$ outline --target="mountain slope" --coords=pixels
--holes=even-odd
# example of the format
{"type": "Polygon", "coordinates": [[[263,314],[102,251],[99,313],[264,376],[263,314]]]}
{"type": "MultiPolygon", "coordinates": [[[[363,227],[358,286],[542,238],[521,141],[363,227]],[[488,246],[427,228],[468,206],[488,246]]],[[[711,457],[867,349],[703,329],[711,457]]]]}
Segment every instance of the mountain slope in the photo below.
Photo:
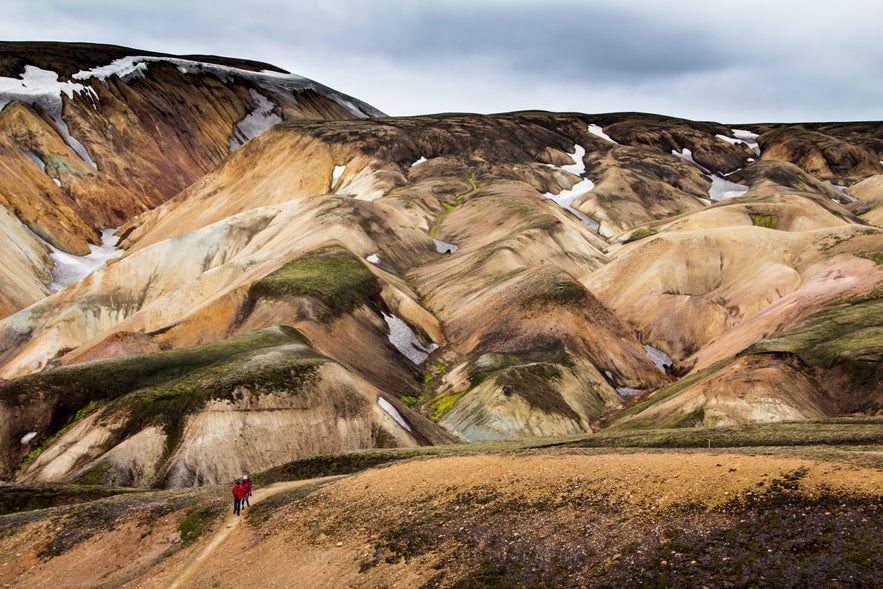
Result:
{"type": "MultiPolygon", "coordinates": [[[[78,255],[88,254],[88,243],[98,244],[98,230],[118,226],[135,215],[155,207],[221,164],[237,147],[272,124],[293,118],[348,118],[383,114],[363,103],[310,80],[262,64],[212,57],[183,58],[119,47],[81,44],[1,43],[0,50],[0,145],[5,171],[0,182],[0,201],[18,221],[39,237],[66,252],[78,255]]],[[[52,268],[40,260],[29,259],[16,264],[26,269],[17,281],[35,283],[52,268]]],[[[12,303],[0,309],[4,316],[39,299],[6,295],[4,286],[3,298],[12,303]]],[[[2,258],[22,260],[22,255],[5,243],[2,258]]]]}
{"type": "MultiPolygon", "coordinates": [[[[18,279],[6,281],[10,304],[32,303],[0,321],[0,407],[16,421],[1,437],[7,477],[33,452],[22,475],[30,480],[73,480],[88,473],[104,482],[171,486],[221,480],[250,463],[268,468],[288,455],[391,443],[404,445],[585,432],[604,427],[717,425],[879,412],[879,354],[873,346],[882,276],[883,232],[874,223],[879,204],[874,182],[882,170],[878,124],[725,125],[634,113],[604,114],[525,112],[486,116],[454,114],[399,118],[358,116],[380,113],[301,80],[163,56],[117,61],[108,82],[94,64],[75,70],[89,89],[60,95],[69,130],[99,163],[94,182],[118,177],[144,204],[118,211],[121,258],[51,295],[43,290],[50,261],[34,238],[24,239],[26,221],[11,204],[5,210],[18,279]],[[279,329],[292,329],[324,367],[319,385],[294,380],[273,391],[272,411],[293,412],[290,398],[330,395],[332,409],[317,400],[308,410],[348,424],[350,399],[368,399],[352,437],[329,429],[276,453],[269,437],[238,457],[218,458],[200,443],[215,414],[261,412],[253,397],[229,396],[230,372],[212,370],[169,385],[194,403],[171,423],[159,413],[139,423],[119,412],[120,399],[152,387],[98,394],[77,367],[193,350],[279,329]],[[859,338],[832,336],[836,353],[819,363],[806,352],[822,340],[792,339],[806,320],[835,326],[848,314],[870,335],[859,338]],[[182,120],[164,143],[133,121],[105,130],[96,116],[147,112],[131,120],[182,120]],[[53,397],[26,383],[57,375],[83,394],[53,397]],[[127,124],[134,124],[132,149],[148,161],[138,174],[117,153],[127,124]],[[142,182],[171,167],[190,178],[147,190],[142,182]],[[381,396],[405,423],[392,426],[379,408],[381,396]],[[253,138],[239,122],[267,113],[253,138]],[[129,450],[149,437],[154,453],[140,457],[129,450]],[[204,458],[220,465],[208,475],[191,467],[204,458]],[[341,120],[303,120],[312,107],[341,120]],[[102,419],[112,425],[99,442],[91,441],[102,419]],[[849,399],[833,402],[846,382],[849,399]],[[194,391],[225,391],[217,399],[194,391]],[[190,141],[194,154],[175,151],[190,141]],[[855,182],[843,191],[830,182],[855,182]]],[[[28,200],[41,186],[63,190],[46,208],[62,234],[87,212],[64,179],[49,183],[23,147],[9,148],[31,174],[8,198],[28,200]]],[[[3,107],[0,117],[22,112],[18,129],[29,129],[37,107],[18,101],[3,107]]],[[[116,204],[101,196],[92,207],[106,215],[116,204]]],[[[232,375],[250,364],[245,357],[231,360],[232,375]]],[[[46,115],[47,135],[58,122],[46,115]]]]}

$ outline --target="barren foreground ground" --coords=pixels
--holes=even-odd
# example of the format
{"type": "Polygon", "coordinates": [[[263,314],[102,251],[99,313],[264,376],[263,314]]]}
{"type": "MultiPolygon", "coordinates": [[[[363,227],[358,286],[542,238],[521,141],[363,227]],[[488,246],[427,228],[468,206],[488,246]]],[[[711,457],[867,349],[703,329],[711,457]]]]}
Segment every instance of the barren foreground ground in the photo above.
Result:
{"type": "Polygon", "coordinates": [[[120,587],[579,587],[688,586],[731,587],[874,587],[883,579],[883,482],[879,446],[861,449],[788,452],[766,448],[753,451],[623,451],[557,448],[416,458],[344,476],[272,484],[256,488],[255,501],[242,518],[231,515],[226,489],[129,494],[78,505],[7,515],[2,518],[0,581],[7,587],[120,587]]]}

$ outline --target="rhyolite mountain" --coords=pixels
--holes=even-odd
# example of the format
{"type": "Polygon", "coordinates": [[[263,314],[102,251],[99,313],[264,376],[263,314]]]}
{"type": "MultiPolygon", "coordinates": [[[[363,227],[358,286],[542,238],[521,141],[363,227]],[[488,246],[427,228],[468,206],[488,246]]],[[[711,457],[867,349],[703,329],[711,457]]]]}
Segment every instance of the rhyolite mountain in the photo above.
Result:
{"type": "Polygon", "coordinates": [[[534,112],[387,117],[366,103],[265,64],[206,56],[170,56],[117,47],[3,42],[0,47],[0,225],[4,234],[0,254],[0,477],[8,479],[175,487],[219,482],[312,455],[347,449],[587,432],[607,428],[708,426],[878,413],[883,409],[883,212],[883,123],[721,124],[638,113],[593,114],[534,112]],[[108,229],[115,230],[121,255],[81,280],[50,290],[60,252],[84,257],[108,229]]]}

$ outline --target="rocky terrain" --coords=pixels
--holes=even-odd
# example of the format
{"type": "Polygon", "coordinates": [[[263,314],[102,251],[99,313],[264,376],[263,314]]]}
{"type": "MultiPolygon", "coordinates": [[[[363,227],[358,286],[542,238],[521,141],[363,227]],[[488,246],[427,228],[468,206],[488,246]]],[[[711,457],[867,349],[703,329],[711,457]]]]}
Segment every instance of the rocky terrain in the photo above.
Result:
{"type": "Polygon", "coordinates": [[[504,587],[877,587],[883,565],[883,466],[879,450],[883,437],[880,419],[853,418],[815,422],[574,436],[338,454],[293,462],[255,477],[255,495],[241,517],[232,515],[227,486],[163,491],[117,489],[112,497],[102,497],[108,488],[79,485],[5,486],[0,491],[6,510],[25,507],[13,501],[27,499],[32,510],[0,516],[0,582],[9,587],[50,586],[63,578],[69,587],[423,587],[427,588],[504,587]]]}
{"type": "MultiPolygon", "coordinates": [[[[354,98],[270,65],[213,56],[175,56],[88,44],[0,43],[0,453],[0,477],[18,490],[103,489],[124,507],[135,490],[158,494],[112,526],[138,533],[142,515],[167,537],[199,496],[174,489],[225,485],[244,472],[269,473],[295,461],[371,448],[470,448],[468,442],[670,429],[674,432],[878,416],[883,408],[883,212],[883,126],[878,122],[780,124],[699,122],[641,113],[562,113],[446,114],[393,118],[354,98]]],[[[752,474],[714,500],[704,495],[703,477],[729,460],[701,456],[693,472],[670,480],[679,455],[636,458],[643,471],[609,491],[575,474],[622,470],[629,458],[610,453],[604,460],[577,451],[513,457],[513,472],[481,482],[468,473],[493,472],[512,457],[434,459],[329,483],[328,511],[311,511],[311,527],[286,530],[287,512],[316,508],[297,491],[249,529],[256,537],[297,538],[299,558],[340,555],[340,583],[376,583],[388,573],[407,585],[481,586],[494,569],[523,570],[508,586],[558,584],[556,565],[578,584],[602,579],[626,585],[626,564],[661,556],[667,529],[706,539],[714,532],[741,538],[745,530],[717,508],[738,496],[739,516],[758,526],[762,518],[746,498],[763,476],[816,481],[780,517],[827,507],[818,501],[829,468],[790,459],[740,457],[735,469],[752,474]],[[405,495],[371,500],[354,492],[387,475],[387,491],[422,497],[425,519],[407,519],[420,549],[392,542],[395,514],[407,513],[405,495]],[[566,549],[564,538],[587,533],[573,514],[582,503],[603,505],[599,526],[629,533],[566,549]],[[339,526],[349,529],[360,548],[327,552],[316,531],[339,526]],[[520,500],[530,504],[517,524],[479,517],[484,505],[505,515],[520,500]],[[337,512],[362,500],[377,529],[348,520],[337,512]],[[562,531],[545,542],[539,514],[552,503],[562,531]],[[452,485],[420,495],[419,480],[435,470],[452,485]],[[555,498],[571,478],[592,487],[591,496],[555,498]],[[507,553],[496,529],[533,533],[507,553]],[[679,498],[675,507],[652,492],[662,476],[679,498]],[[613,521],[631,493],[642,504],[626,521],[613,521]],[[469,515],[447,522],[461,495],[469,515]],[[485,550],[457,565],[457,550],[485,550]],[[649,505],[656,505],[676,519],[657,520],[649,505]],[[546,458],[558,474],[542,482],[546,458]]],[[[143,567],[92,579],[87,586],[182,573],[151,568],[175,546],[126,538],[110,544],[147,550],[143,567]]],[[[14,568],[26,580],[22,563],[69,558],[38,545],[62,522],[48,512],[36,518],[34,540],[11,534],[5,541],[27,543],[14,568]]],[[[846,486],[861,507],[837,513],[847,527],[880,499],[858,482],[846,486]]],[[[873,466],[855,476],[878,480],[873,466]]]]}

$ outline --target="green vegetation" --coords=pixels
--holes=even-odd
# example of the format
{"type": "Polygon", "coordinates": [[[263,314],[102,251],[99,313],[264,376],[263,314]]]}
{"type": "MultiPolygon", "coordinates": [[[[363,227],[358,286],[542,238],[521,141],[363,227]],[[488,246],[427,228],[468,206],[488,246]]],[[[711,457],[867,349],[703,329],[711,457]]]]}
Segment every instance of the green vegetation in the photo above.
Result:
{"type": "Polygon", "coordinates": [[[342,247],[333,246],[315,251],[290,262],[252,285],[249,292],[250,298],[289,296],[307,296],[315,298],[323,304],[323,312],[319,318],[327,321],[362,304],[368,303],[378,297],[381,289],[376,277],[367,269],[363,263],[342,247]]]}
{"type": "Polygon", "coordinates": [[[839,363],[851,366],[850,373],[854,378],[870,378],[883,372],[883,299],[877,298],[849,302],[814,314],[797,327],[758,343],[749,348],[745,353],[780,352],[794,353],[808,366],[829,368],[839,363]]]}
{"type": "Polygon", "coordinates": [[[0,400],[8,406],[26,405],[33,397],[39,397],[52,406],[51,429],[56,432],[40,446],[32,450],[21,466],[26,466],[54,441],[78,421],[102,405],[104,411],[126,410],[133,418],[130,427],[138,428],[151,424],[163,425],[171,436],[175,436],[181,419],[187,414],[200,408],[210,399],[232,399],[232,393],[238,387],[256,392],[295,391],[302,387],[313,377],[316,367],[327,360],[307,346],[303,337],[291,327],[275,327],[189,348],[93,362],[41,372],[0,384],[0,400]]]}
{"type": "MultiPolygon", "coordinates": [[[[695,373],[689,375],[657,391],[653,395],[642,400],[615,414],[608,419],[602,421],[602,427],[609,427],[624,419],[638,414],[655,404],[671,397],[696,384],[732,363],[734,359],[725,359],[695,373]]],[[[633,428],[642,426],[629,425],[633,428]]],[[[651,427],[650,423],[644,427],[651,427]]]]}
{"type": "Polygon", "coordinates": [[[769,215],[755,214],[751,213],[749,215],[754,226],[757,226],[770,229],[777,229],[779,224],[780,218],[775,215],[769,215]]]}
{"type": "Polygon", "coordinates": [[[654,234],[655,232],[648,228],[641,228],[632,232],[624,241],[624,243],[627,243],[643,239],[650,236],[654,234]]]}
{"type": "Polygon", "coordinates": [[[573,306],[582,307],[587,303],[588,299],[584,288],[578,283],[571,281],[563,281],[554,284],[546,291],[535,295],[525,300],[523,304],[525,307],[537,302],[562,306],[573,306]]]}
{"type": "Polygon", "coordinates": [[[206,505],[200,506],[189,513],[177,526],[183,547],[199,538],[207,527],[211,525],[221,514],[225,512],[226,507],[218,502],[206,505]]]}
{"type": "Polygon", "coordinates": [[[860,254],[860,257],[863,257],[872,261],[878,265],[883,265],[883,252],[871,252],[873,253],[860,254]]]}
{"type": "Polygon", "coordinates": [[[439,419],[448,411],[465,395],[467,391],[463,391],[463,392],[439,395],[429,405],[430,415],[430,419],[436,421],[439,419]]]}
{"type": "Polygon", "coordinates": [[[111,470],[111,465],[106,462],[100,462],[82,474],[73,481],[74,484],[81,485],[99,485],[106,484],[106,474],[111,470]]]}

